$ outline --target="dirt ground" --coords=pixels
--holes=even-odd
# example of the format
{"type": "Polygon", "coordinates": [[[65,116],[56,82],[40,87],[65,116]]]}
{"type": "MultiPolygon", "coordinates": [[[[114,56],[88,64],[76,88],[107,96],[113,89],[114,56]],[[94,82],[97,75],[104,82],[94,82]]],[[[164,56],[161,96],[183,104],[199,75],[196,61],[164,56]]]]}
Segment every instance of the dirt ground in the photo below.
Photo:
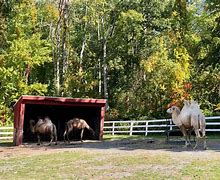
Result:
{"type": "MultiPolygon", "coordinates": [[[[169,154],[176,153],[183,155],[192,154],[200,156],[201,152],[204,156],[202,157],[220,156],[220,139],[216,139],[208,140],[208,150],[203,150],[201,143],[198,149],[194,151],[193,147],[183,148],[184,144],[183,140],[172,139],[167,143],[165,139],[151,138],[143,137],[145,138],[129,139],[130,138],[119,140],[115,140],[93,141],[87,140],[82,143],[78,141],[72,141],[69,145],[59,141],[58,145],[54,145],[48,146],[46,142],[39,146],[36,145],[36,143],[32,143],[24,144],[20,146],[13,146],[9,144],[0,144],[0,159],[4,159],[21,156],[32,156],[36,155],[54,153],[58,152],[71,151],[78,152],[83,151],[87,151],[90,153],[94,152],[95,153],[99,152],[106,153],[148,153],[148,154],[167,153],[169,154]]],[[[194,145],[194,143],[191,144],[194,145]]]]}

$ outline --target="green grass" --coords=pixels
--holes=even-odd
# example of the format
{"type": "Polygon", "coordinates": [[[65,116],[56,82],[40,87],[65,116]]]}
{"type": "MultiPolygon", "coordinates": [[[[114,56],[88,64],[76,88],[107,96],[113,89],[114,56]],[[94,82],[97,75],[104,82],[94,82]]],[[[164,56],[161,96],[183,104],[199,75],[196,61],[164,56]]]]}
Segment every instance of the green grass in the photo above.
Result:
{"type": "Polygon", "coordinates": [[[196,158],[192,156],[187,156],[184,163],[177,157],[165,153],[157,154],[151,154],[145,153],[141,154],[129,153],[113,153],[78,151],[52,153],[48,155],[38,155],[30,157],[24,157],[10,158],[6,160],[0,160],[0,179],[132,179],[205,179],[220,179],[220,162],[218,158],[211,158],[208,161],[201,158],[196,158]],[[174,163],[174,159],[180,160],[174,163]]]}
{"type": "Polygon", "coordinates": [[[131,135],[133,136],[127,135],[113,135],[107,134],[103,136],[103,139],[106,140],[115,140],[130,139],[135,139],[142,138],[146,138],[146,137],[150,139],[150,138],[163,139],[161,138],[165,139],[166,138],[165,134],[161,135],[159,133],[159,135],[157,134],[145,136],[143,135],[131,135]]]}
{"type": "Polygon", "coordinates": [[[216,159],[214,160],[205,160],[207,161],[202,160],[194,161],[192,162],[188,165],[182,169],[181,174],[182,174],[187,177],[188,175],[189,177],[193,175],[194,178],[197,179],[210,179],[215,180],[220,179],[220,161],[216,159]]]}
{"type": "MultiPolygon", "coordinates": [[[[117,151],[109,149],[96,151],[88,149],[71,148],[67,151],[63,151],[58,153],[52,151],[47,154],[37,155],[32,155],[29,153],[27,157],[24,153],[19,156],[15,156],[11,157],[7,156],[0,159],[0,179],[8,180],[15,179],[84,179],[124,179],[128,180],[139,179],[195,179],[214,180],[220,179],[220,155],[216,152],[206,152],[204,151],[200,152],[193,151],[187,152],[177,152],[177,153],[170,151],[162,151],[158,153],[156,149],[151,151],[138,149],[138,150],[125,151],[123,150],[117,151]]],[[[146,138],[145,136],[137,136],[119,135],[113,136],[109,135],[105,135],[103,140],[109,141],[131,139],[146,138]]],[[[161,136],[148,136],[148,138],[165,138],[161,136]]],[[[9,147],[12,145],[5,143],[2,148],[9,147]]]]}
{"type": "MultiPolygon", "coordinates": [[[[103,136],[103,139],[106,140],[115,140],[130,139],[146,138],[162,139],[166,139],[166,137],[165,133],[163,134],[151,134],[146,136],[142,135],[131,135],[133,136],[127,135],[112,135],[108,134],[103,136]]],[[[207,138],[210,139],[220,139],[220,134],[207,134],[207,138]]],[[[179,135],[180,136],[170,136],[173,137],[183,137],[179,135]]],[[[193,139],[193,136],[192,137],[193,139]]]]}
{"type": "MultiPolygon", "coordinates": [[[[48,155],[35,156],[31,157],[15,158],[8,160],[1,160],[0,163],[1,170],[0,171],[0,179],[54,179],[52,178],[61,179],[89,179],[93,178],[95,179],[103,176],[104,179],[117,179],[116,174],[120,179],[124,176],[129,175],[129,177],[142,175],[143,168],[134,168],[141,164],[149,163],[154,164],[160,163],[161,164],[166,165],[168,159],[164,160],[164,158],[158,157],[153,157],[149,158],[145,157],[134,157],[130,155],[111,156],[105,155],[104,157],[101,153],[94,154],[79,152],[62,152],[64,153],[59,153],[48,155]]],[[[150,170],[146,172],[150,174],[150,170]]]]}
{"type": "Polygon", "coordinates": [[[13,146],[13,142],[11,141],[1,141],[0,144],[0,148],[1,146],[6,147],[13,146]]]}
{"type": "Polygon", "coordinates": [[[127,138],[131,139],[142,138],[147,136],[139,135],[131,135],[133,136],[125,135],[111,135],[107,134],[109,135],[104,135],[103,138],[105,140],[116,140],[129,139],[127,138]]]}

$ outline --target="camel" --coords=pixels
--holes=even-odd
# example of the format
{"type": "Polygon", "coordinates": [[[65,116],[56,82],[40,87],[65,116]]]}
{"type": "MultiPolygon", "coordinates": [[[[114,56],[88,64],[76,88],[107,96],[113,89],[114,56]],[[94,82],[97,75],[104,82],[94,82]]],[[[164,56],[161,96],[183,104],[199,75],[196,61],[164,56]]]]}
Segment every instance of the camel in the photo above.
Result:
{"type": "Polygon", "coordinates": [[[95,133],[93,129],[88,125],[84,119],[76,118],[74,118],[72,119],[67,122],[66,121],[65,131],[63,135],[64,139],[64,143],[65,141],[65,136],[67,136],[67,139],[69,143],[70,141],[68,136],[70,132],[74,129],[81,129],[80,139],[82,143],[83,142],[82,137],[83,139],[83,133],[85,128],[89,130],[92,134],[94,137],[95,135],[95,133]]]}
{"type": "Polygon", "coordinates": [[[44,120],[40,118],[38,118],[38,122],[34,125],[35,121],[34,120],[30,120],[30,127],[31,131],[33,134],[37,134],[38,141],[37,145],[40,145],[40,135],[49,135],[51,139],[49,145],[51,145],[52,141],[55,140],[55,146],[57,143],[57,133],[56,126],[54,125],[49,117],[45,117],[44,120]]]}
{"type": "Polygon", "coordinates": [[[205,116],[202,112],[199,105],[196,101],[191,101],[191,106],[193,113],[197,113],[195,112],[199,113],[198,119],[200,124],[199,124],[200,126],[197,132],[201,139],[202,138],[204,142],[204,149],[207,149],[206,134],[206,123],[205,116]],[[200,131],[202,135],[201,137],[200,135],[200,131]]]}
{"type": "Polygon", "coordinates": [[[194,130],[196,135],[196,144],[194,148],[195,149],[197,148],[199,139],[202,138],[204,139],[204,149],[207,149],[206,140],[205,130],[206,126],[205,117],[203,113],[201,111],[199,106],[197,102],[193,101],[190,102],[185,100],[184,103],[184,105],[181,111],[180,110],[177,106],[173,106],[167,110],[167,114],[168,113],[172,114],[172,119],[174,124],[179,127],[185,139],[185,147],[191,145],[190,142],[190,135],[192,130],[194,130]],[[202,133],[202,137],[200,136],[200,132],[202,133]]]}

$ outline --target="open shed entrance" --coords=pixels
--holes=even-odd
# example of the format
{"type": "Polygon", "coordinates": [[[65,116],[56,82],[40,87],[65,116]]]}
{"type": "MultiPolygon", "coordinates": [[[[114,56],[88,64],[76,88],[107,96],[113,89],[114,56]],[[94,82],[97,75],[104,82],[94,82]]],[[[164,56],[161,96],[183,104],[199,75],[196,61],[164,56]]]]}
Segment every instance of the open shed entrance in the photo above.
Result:
{"type": "MultiPolygon", "coordinates": [[[[103,131],[105,108],[106,100],[102,99],[89,99],[67,98],[48,97],[36,96],[22,96],[15,105],[14,110],[15,117],[14,126],[14,144],[19,145],[25,142],[35,142],[37,139],[36,135],[31,133],[29,121],[32,119],[37,122],[38,117],[44,118],[44,117],[48,116],[56,126],[57,130],[58,140],[61,141],[63,140],[63,134],[65,130],[65,123],[71,119],[75,117],[84,119],[88,124],[95,132],[95,137],[91,135],[89,131],[85,129],[83,139],[95,139],[100,140],[103,136],[103,131]]],[[[76,140],[80,139],[80,130],[74,130],[69,137],[72,140],[76,140]]],[[[42,136],[41,140],[49,140],[49,137],[45,136],[42,136]]]]}

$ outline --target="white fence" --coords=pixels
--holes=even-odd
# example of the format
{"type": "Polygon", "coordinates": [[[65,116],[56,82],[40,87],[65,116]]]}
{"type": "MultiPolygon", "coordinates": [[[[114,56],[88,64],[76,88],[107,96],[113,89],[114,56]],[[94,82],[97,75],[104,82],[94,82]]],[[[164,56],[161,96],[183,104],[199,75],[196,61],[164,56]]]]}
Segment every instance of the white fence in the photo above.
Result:
{"type": "MultiPolygon", "coordinates": [[[[132,120],[126,121],[105,121],[104,124],[104,134],[109,134],[113,135],[118,134],[127,134],[131,135],[136,134],[143,134],[147,136],[150,133],[164,133],[169,130],[170,131],[171,131],[178,128],[174,124],[173,126],[171,119],[160,119],[156,120],[132,120]]],[[[220,132],[220,116],[215,116],[213,117],[206,117],[206,132],[220,132]]],[[[3,140],[12,140],[13,138],[13,127],[0,127],[0,141],[3,140]]]]}
{"type": "Polygon", "coordinates": [[[13,138],[13,129],[15,128],[11,127],[0,127],[0,140],[12,140],[13,138]]]}
{"type": "MultiPolygon", "coordinates": [[[[120,134],[127,134],[131,135],[136,134],[145,134],[146,136],[150,133],[163,133],[169,130],[170,131],[177,128],[174,124],[173,126],[171,119],[161,119],[157,120],[143,120],[115,121],[105,121],[104,124],[104,134],[113,134],[111,135],[120,134]]],[[[220,116],[215,116],[213,117],[206,117],[206,132],[220,132],[220,116]]]]}

